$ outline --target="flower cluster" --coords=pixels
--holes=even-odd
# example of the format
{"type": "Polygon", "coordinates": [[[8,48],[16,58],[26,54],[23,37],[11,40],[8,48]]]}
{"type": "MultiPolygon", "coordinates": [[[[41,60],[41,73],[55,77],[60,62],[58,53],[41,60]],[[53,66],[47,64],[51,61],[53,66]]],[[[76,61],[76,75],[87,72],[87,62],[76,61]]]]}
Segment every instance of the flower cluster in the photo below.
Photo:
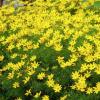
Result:
{"type": "MultiPolygon", "coordinates": [[[[0,10],[0,98],[3,100],[27,100],[25,99],[32,100],[74,100],[73,94],[77,100],[80,95],[84,96],[88,98],[93,94],[95,96],[95,100],[99,100],[100,96],[100,18],[99,7],[95,7],[96,1],[94,0],[33,0],[33,2],[24,2],[20,1],[19,4],[26,4],[22,6],[14,7],[14,2],[9,3],[8,5],[4,5],[0,10]]],[[[87,98],[83,100],[88,100],[87,98]]]]}

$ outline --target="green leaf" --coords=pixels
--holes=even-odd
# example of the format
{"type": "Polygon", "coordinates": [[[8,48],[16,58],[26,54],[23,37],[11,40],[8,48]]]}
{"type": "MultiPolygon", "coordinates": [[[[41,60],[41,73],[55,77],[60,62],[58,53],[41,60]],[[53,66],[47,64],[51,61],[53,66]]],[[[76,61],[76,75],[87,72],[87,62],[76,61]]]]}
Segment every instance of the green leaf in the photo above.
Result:
{"type": "Polygon", "coordinates": [[[96,1],[96,3],[95,1],[93,6],[97,8],[100,8],[100,1],[96,1]]]}

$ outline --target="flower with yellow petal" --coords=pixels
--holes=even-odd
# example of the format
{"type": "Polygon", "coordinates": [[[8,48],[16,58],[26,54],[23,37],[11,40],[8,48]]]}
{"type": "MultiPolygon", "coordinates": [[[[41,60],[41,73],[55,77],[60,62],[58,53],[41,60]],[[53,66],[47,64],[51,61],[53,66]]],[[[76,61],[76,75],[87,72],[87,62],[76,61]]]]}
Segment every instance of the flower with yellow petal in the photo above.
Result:
{"type": "Polygon", "coordinates": [[[25,94],[26,96],[31,95],[31,89],[28,90],[27,89],[25,94]]]}
{"type": "Polygon", "coordinates": [[[13,88],[15,88],[19,87],[19,83],[18,82],[14,82],[13,84],[13,88]]]}
{"type": "Polygon", "coordinates": [[[53,89],[55,92],[60,92],[62,88],[61,85],[57,84],[54,84],[53,89]]]}
{"type": "Polygon", "coordinates": [[[41,80],[45,77],[45,73],[42,72],[37,75],[37,79],[41,80]]]}
{"type": "Polygon", "coordinates": [[[42,98],[42,100],[49,100],[49,96],[48,95],[44,95],[42,98]]]}

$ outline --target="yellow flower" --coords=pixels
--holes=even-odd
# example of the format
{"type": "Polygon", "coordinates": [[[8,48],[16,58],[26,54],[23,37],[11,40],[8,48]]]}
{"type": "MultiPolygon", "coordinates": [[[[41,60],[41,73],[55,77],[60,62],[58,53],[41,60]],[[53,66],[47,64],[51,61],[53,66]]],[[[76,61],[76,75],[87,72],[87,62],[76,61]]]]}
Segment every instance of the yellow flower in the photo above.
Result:
{"type": "Polygon", "coordinates": [[[20,59],[26,59],[27,57],[27,55],[26,54],[22,55],[22,58],[20,59]]]}
{"type": "Polygon", "coordinates": [[[57,59],[58,62],[61,63],[64,61],[64,57],[60,57],[60,55],[57,59]]]}
{"type": "Polygon", "coordinates": [[[54,85],[54,80],[53,79],[49,79],[47,82],[47,84],[49,87],[53,87],[54,85]]]}
{"type": "Polygon", "coordinates": [[[55,92],[60,92],[62,88],[61,85],[57,84],[54,84],[53,88],[55,92]]]}
{"type": "Polygon", "coordinates": [[[89,78],[91,76],[90,72],[87,72],[83,75],[87,78],[89,78]]]}
{"type": "Polygon", "coordinates": [[[85,77],[83,77],[81,76],[78,80],[78,82],[75,82],[76,89],[82,91],[82,92],[86,90],[85,89],[87,86],[86,82],[85,79],[86,81],[85,77]]]}
{"type": "Polygon", "coordinates": [[[41,80],[45,77],[45,73],[42,72],[38,74],[37,78],[40,80],[41,80]]]}
{"type": "Polygon", "coordinates": [[[55,44],[54,47],[55,50],[57,51],[61,51],[63,47],[63,46],[59,44],[55,44]]]}
{"type": "Polygon", "coordinates": [[[0,71],[0,78],[2,75],[2,71],[0,71]]]}
{"type": "Polygon", "coordinates": [[[46,37],[41,37],[39,41],[39,43],[44,43],[46,41],[46,37]]]}
{"type": "Polygon", "coordinates": [[[35,72],[35,70],[31,69],[32,70],[28,71],[28,75],[33,75],[35,72]]]}
{"type": "Polygon", "coordinates": [[[9,51],[11,51],[15,46],[12,44],[10,44],[7,49],[9,51]]]}
{"type": "Polygon", "coordinates": [[[48,95],[44,95],[42,98],[42,100],[49,100],[49,96],[48,95]]]}
{"type": "Polygon", "coordinates": [[[100,75],[100,66],[98,65],[95,70],[96,73],[100,75]]]}
{"type": "Polygon", "coordinates": [[[6,78],[10,79],[13,79],[14,75],[14,72],[10,73],[8,73],[8,77],[6,78]]]}
{"type": "Polygon", "coordinates": [[[62,62],[60,65],[61,68],[65,68],[71,64],[70,62],[62,62]]]}
{"type": "Polygon", "coordinates": [[[17,78],[21,77],[22,75],[19,71],[17,74],[17,78]]]}
{"type": "Polygon", "coordinates": [[[16,58],[17,56],[17,54],[15,53],[10,57],[12,58],[16,58]]]}
{"type": "Polygon", "coordinates": [[[36,98],[37,98],[41,95],[41,91],[39,92],[38,92],[33,96],[36,98]]]}
{"type": "Polygon", "coordinates": [[[88,88],[86,92],[88,94],[89,94],[93,93],[93,89],[89,87],[88,88]]]}
{"type": "Polygon", "coordinates": [[[25,94],[26,96],[31,95],[31,89],[28,90],[27,89],[25,94]]]}
{"type": "Polygon", "coordinates": [[[31,63],[32,67],[35,69],[39,66],[38,62],[34,61],[35,62],[31,63]]]}
{"type": "Polygon", "coordinates": [[[96,85],[96,87],[94,87],[94,92],[96,93],[100,92],[100,82],[97,82],[96,85]]]}
{"type": "Polygon", "coordinates": [[[39,48],[39,43],[35,44],[33,46],[34,50],[35,49],[39,48]]]}
{"type": "Polygon", "coordinates": [[[82,64],[81,69],[80,71],[83,72],[87,70],[88,68],[87,64],[82,64]]]}
{"type": "Polygon", "coordinates": [[[64,4],[60,4],[59,6],[59,10],[62,11],[65,9],[65,5],[64,4]]]}
{"type": "Polygon", "coordinates": [[[3,61],[4,57],[3,55],[1,56],[0,54],[0,61],[3,61]]]}
{"type": "Polygon", "coordinates": [[[25,78],[23,81],[25,85],[30,79],[30,77],[25,77],[25,78]]]}
{"type": "Polygon", "coordinates": [[[14,100],[22,100],[22,98],[20,97],[17,98],[17,99],[14,100]]]}
{"type": "Polygon", "coordinates": [[[36,56],[34,54],[30,59],[30,61],[34,61],[36,58],[36,56]]]}
{"type": "Polygon", "coordinates": [[[97,66],[97,64],[95,63],[91,63],[93,64],[89,64],[88,66],[90,70],[92,70],[96,68],[97,66]]]}
{"type": "Polygon", "coordinates": [[[19,87],[19,83],[18,82],[14,82],[13,84],[13,88],[15,88],[19,87]]]}
{"type": "Polygon", "coordinates": [[[66,100],[67,99],[67,95],[66,95],[62,97],[60,97],[60,100],[66,100]]]}
{"type": "Polygon", "coordinates": [[[74,80],[79,78],[80,76],[79,72],[76,71],[72,73],[72,79],[74,79],[74,80]]]}
{"type": "Polygon", "coordinates": [[[55,74],[52,74],[48,75],[48,77],[49,81],[51,79],[53,79],[54,75],[55,74]]]}

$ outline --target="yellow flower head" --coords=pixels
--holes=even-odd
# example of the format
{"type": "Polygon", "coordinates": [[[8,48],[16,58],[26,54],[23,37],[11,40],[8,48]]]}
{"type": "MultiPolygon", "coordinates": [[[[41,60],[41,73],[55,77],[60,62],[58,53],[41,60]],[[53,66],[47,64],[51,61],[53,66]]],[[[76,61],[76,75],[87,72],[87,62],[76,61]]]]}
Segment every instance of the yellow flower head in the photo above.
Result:
{"type": "Polygon", "coordinates": [[[89,94],[93,93],[93,89],[90,87],[89,86],[86,92],[88,94],[89,94]]]}
{"type": "Polygon", "coordinates": [[[97,82],[96,85],[96,87],[94,87],[94,92],[96,93],[100,92],[100,82],[97,82]]]}
{"type": "Polygon", "coordinates": [[[28,90],[27,89],[25,94],[26,96],[31,95],[31,89],[28,90]]]}
{"type": "Polygon", "coordinates": [[[67,95],[62,96],[64,97],[60,97],[60,100],[66,100],[67,99],[67,95]]]}
{"type": "Polygon", "coordinates": [[[14,82],[13,84],[13,88],[15,88],[19,87],[19,83],[18,82],[14,82]]]}
{"type": "Polygon", "coordinates": [[[53,79],[49,79],[47,82],[47,84],[49,87],[53,87],[54,85],[54,80],[53,79]]]}
{"type": "Polygon", "coordinates": [[[33,96],[36,98],[37,98],[41,95],[41,91],[39,92],[38,92],[33,96]]]}
{"type": "Polygon", "coordinates": [[[49,96],[48,95],[44,95],[42,98],[42,100],[49,100],[49,96]]]}
{"type": "Polygon", "coordinates": [[[42,72],[38,74],[37,78],[40,80],[41,80],[45,77],[45,73],[43,72],[42,72]]]}
{"type": "Polygon", "coordinates": [[[74,80],[79,78],[80,76],[79,72],[76,71],[72,73],[72,79],[74,79],[74,80]]]}
{"type": "Polygon", "coordinates": [[[23,98],[19,97],[14,100],[23,100],[21,99],[23,98]]]}
{"type": "Polygon", "coordinates": [[[3,61],[4,57],[3,55],[1,56],[0,54],[0,61],[3,61]]]}
{"type": "Polygon", "coordinates": [[[51,79],[53,79],[54,75],[55,74],[52,74],[48,75],[48,77],[49,81],[51,79]]]}
{"type": "Polygon", "coordinates": [[[60,92],[62,88],[61,85],[57,84],[54,84],[53,88],[55,92],[60,92]]]}

